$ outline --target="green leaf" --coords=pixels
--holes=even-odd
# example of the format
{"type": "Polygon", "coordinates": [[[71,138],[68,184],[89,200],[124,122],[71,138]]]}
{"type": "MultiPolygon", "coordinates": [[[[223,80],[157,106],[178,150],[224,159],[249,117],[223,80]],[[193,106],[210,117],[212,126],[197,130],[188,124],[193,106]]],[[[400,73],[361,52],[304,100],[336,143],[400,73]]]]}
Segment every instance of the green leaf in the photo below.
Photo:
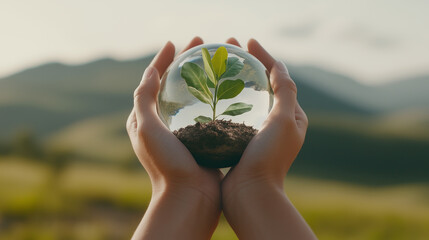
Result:
{"type": "Polygon", "coordinates": [[[218,48],[213,57],[212,60],[211,60],[214,72],[218,78],[225,72],[226,67],[226,63],[228,55],[228,53],[225,47],[222,46],[218,48]]]}
{"type": "Polygon", "coordinates": [[[188,87],[188,91],[198,99],[202,102],[205,103],[210,104],[211,102],[211,98],[210,98],[204,94],[204,93],[193,87],[189,86],[188,87]]]}
{"type": "MultiPolygon", "coordinates": [[[[203,96],[208,99],[213,99],[213,95],[212,94],[208,88],[207,83],[207,78],[204,72],[199,66],[195,64],[190,62],[186,62],[182,67],[181,71],[181,75],[185,80],[188,86],[193,88],[199,91],[202,94],[198,94],[203,96]]],[[[196,91],[192,92],[191,93],[199,99],[195,94],[195,92],[196,91]]]]}
{"type": "Polygon", "coordinates": [[[221,83],[218,89],[217,96],[218,96],[218,100],[224,99],[228,99],[233,98],[239,94],[243,89],[244,87],[244,83],[242,80],[238,79],[236,80],[226,80],[221,83]]]}
{"type": "Polygon", "coordinates": [[[207,76],[206,83],[207,81],[207,86],[210,88],[215,88],[216,87],[208,78],[207,76]]]}
{"type": "Polygon", "coordinates": [[[230,57],[232,58],[228,58],[228,60],[225,71],[221,77],[222,78],[234,77],[235,76],[243,69],[244,65],[239,59],[235,57],[230,57]]]}
{"type": "Polygon", "coordinates": [[[210,55],[207,49],[208,48],[202,48],[202,56],[204,64],[205,71],[208,77],[208,78],[214,87],[216,84],[216,79],[212,64],[210,55]]]}
{"type": "Polygon", "coordinates": [[[253,106],[252,104],[248,104],[240,102],[239,103],[235,103],[230,105],[221,115],[227,115],[234,116],[242,114],[246,112],[252,111],[251,110],[253,106]]]}
{"type": "Polygon", "coordinates": [[[204,116],[199,116],[193,119],[197,122],[203,123],[207,123],[213,120],[212,119],[212,118],[204,116]]]}

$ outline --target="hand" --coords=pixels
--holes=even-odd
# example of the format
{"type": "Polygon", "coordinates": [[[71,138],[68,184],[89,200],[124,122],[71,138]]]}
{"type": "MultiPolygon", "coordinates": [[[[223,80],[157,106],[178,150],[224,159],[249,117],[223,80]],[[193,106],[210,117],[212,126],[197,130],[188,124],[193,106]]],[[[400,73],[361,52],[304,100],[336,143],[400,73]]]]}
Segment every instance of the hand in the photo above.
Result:
{"type": "MultiPolygon", "coordinates": [[[[228,173],[223,182],[223,194],[227,195],[230,192],[252,183],[261,182],[268,183],[277,187],[283,189],[283,180],[303,144],[306,132],[308,121],[305,113],[297,101],[297,89],[295,84],[291,78],[285,65],[281,62],[276,60],[269,54],[262,47],[258,42],[252,39],[248,44],[249,52],[260,60],[265,66],[270,73],[270,78],[271,84],[274,94],[274,105],[268,117],[258,133],[251,141],[245,150],[239,163],[228,173]]],[[[235,39],[229,39],[228,42],[239,46],[235,39]]]]}
{"type": "MultiPolygon", "coordinates": [[[[148,209],[141,223],[134,236],[135,238],[166,239],[197,239],[208,238],[214,231],[221,211],[220,202],[220,183],[222,176],[219,170],[211,170],[200,167],[187,149],[168,129],[158,117],[156,109],[157,96],[160,86],[160,78],[174,58],[175,50],[173,43],[168,42],[146,69],[141,82],[134,94],[134,107],[127,121],[127,130],[134,150],[138,158],[150,177],[152,185],[152,199],[148,209]]],[[[201,39],[196,36],[183,51],[203,43],[201,39]]]]}
{"type": "MultiPolygon", "coordinates": [[[[274,105],[268,117],[259,131],[253,138],[245,150],[242,157],[237,165],[231,169],[225,177],[222,184],[222,203],[225,216],[240,239],[315,239],[314,234],[287,198],[283,189],[283,181],[290,167],[301,148],[303,144],[308,123],[306,115],[297,101],[297,89],[284,64],[270,56],[258,42],[252,39],[248,43],[249,52],[261,61],[270,73],[270,80],[274,95],[274,105]]],[[[240,46],[235,39],[229,39],[228,43],[240,46]]]]}

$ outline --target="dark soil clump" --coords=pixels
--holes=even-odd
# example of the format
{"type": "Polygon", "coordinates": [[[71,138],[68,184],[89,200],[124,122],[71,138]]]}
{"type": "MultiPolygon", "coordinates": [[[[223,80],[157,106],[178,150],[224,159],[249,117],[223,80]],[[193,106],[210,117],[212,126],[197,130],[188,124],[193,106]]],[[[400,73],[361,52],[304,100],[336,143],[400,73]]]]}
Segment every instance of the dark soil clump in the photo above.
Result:
{"type": "Polygon", "coordinates": [[[217,120],[207,123],[197,123],[175,131],[173,133],[188,149],[196,160],[199,165],[210,168],[220,168],[229,167],[237,164],[241,157],[245,149],[252,138],[257,132],[257,130],[246,125],[223,120],[217,120]]]}

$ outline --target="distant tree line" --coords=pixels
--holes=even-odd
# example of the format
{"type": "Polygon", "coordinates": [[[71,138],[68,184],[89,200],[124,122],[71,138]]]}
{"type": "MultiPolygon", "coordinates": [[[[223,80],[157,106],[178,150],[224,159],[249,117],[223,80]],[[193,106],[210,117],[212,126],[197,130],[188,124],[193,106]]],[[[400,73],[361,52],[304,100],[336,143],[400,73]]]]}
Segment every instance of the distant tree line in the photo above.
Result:
{"type": "Polygon", "coordinates": [[[292,166],[290,173],[295,174],[323,178],[376,185],[410,182],[429,182],[429,141],[390,137],[378,137],[360,134],[350,131],[313,127],[309,127],[305,142],[301,151],[297,159],[292,166]]]}
{"type": "Polygon", "coordinates": [[[117,161],[111,162],[104,159],[96,159],[86,156],[79,155],[77,152],[66,145],[51,145],[43,144],[43,141],[39,138],[30,130],[20,130],[10,137],[8,141],[0,141],[0,161],[5,158],[1,156],[6,156],[21,157],[31,161],[35,161],[40,163],[49,165],[57,169],[62,169],[70,163],[79,161],[82,162],[89,162],[97,164],[112,164],[125,169],[132,170],[141,170],[141,166],[139,161],[133,152],[128,155],[117,161]]]}
{"type": "Polygon", "coordinates": [[[0,160],[2,159],[1,156],[14,156],[26,158],[33,159],[42,163],[48,164],[56,168],[61,168],[68,164],[69,162],[75,155],[72,150],[68,149],[65,147],[48,147],[42,144],[41,145],[41,140],[37,139],[33,132],[28,130],[20,130],[15,135],[10,138],[10,141],[4,141],[0,142],[0,160]]]}

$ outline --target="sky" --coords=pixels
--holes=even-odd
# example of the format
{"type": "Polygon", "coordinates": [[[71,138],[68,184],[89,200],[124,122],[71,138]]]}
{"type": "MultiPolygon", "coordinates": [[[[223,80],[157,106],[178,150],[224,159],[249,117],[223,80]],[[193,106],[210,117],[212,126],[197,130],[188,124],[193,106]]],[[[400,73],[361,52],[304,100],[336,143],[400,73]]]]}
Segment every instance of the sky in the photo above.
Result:
{"type": "Polygon", "coordinates": [[[176,1],[159,0],[145,1],[123,0],[119,1],[97,0],[76,0],[72,1],[60,0],[0,0],[0,78],[24,69],[48,62],[56,61],[72,64],[80,64],[103,57],[111,57],[122,60],[136,58],[155,52],[170,39],[179,49],[187,44],[192,37],[198,35],[208,43],[224,42],[229,37],[234,36],[245,46],[248,39],[255,38],[274,56],[291,64],[300,64],[313,65],[350,76],[365,84],[380,84],[395,80],[429,73],[429,31],[426,30],[429,22],[429,1],[421,0],[400,1],[396,0],[358,0],[354,1],[332,0],[317,1],[307,0],[266,0],[262,1],[246,0],[184,0],[176,1]]]}

